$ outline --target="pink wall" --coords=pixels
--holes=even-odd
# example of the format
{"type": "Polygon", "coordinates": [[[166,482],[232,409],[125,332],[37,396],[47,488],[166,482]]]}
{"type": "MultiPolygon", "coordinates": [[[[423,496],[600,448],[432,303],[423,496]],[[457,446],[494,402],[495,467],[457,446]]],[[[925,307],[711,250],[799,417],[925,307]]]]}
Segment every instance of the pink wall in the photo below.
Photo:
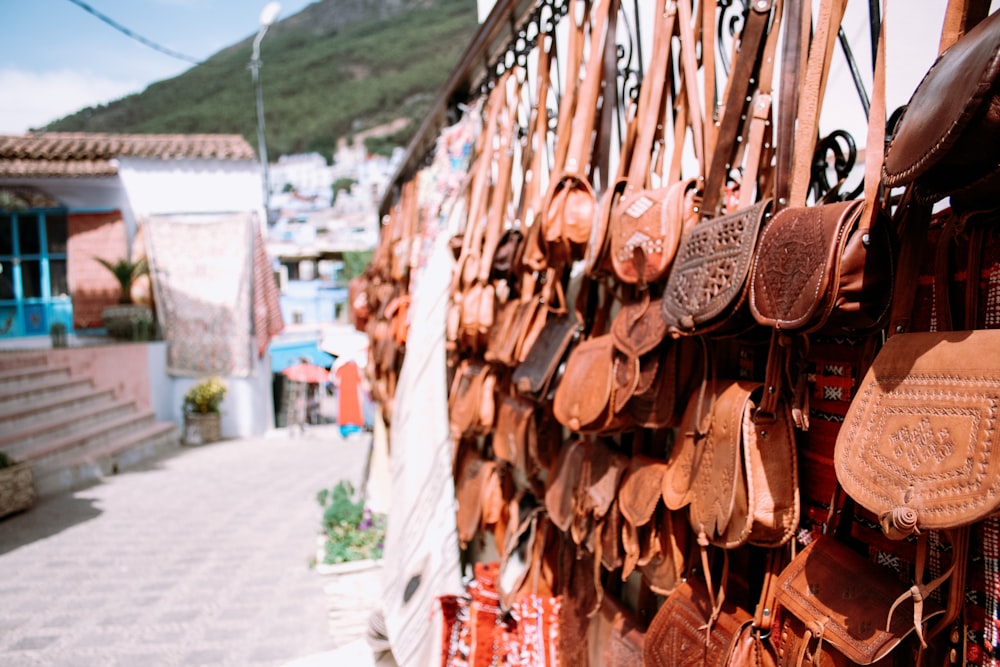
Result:
{"type": "Polygon", "coordinates": [[[118,343],[111,345],[0,353],[0,370],[4,370],[44,364],[50,367],[68,367],[73,378],[90,378],[97,389],[112,389],[116,398],[133,400],[138,408],[143,410],[152,408],[147,345],[143,343],[118,343]]]}

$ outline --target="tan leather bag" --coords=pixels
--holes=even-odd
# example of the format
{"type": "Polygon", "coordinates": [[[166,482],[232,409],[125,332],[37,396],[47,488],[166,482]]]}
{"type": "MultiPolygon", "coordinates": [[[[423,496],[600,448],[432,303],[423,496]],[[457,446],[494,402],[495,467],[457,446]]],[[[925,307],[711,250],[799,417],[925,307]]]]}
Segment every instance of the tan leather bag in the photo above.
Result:
{"type": "MultiPolygon", "coordinates": [[[[784,623],[776,641],[781,666],[812,664],[831,665],[853,664],[868,665],[876,663],[891,653],[915,629],[913,604],[906,586],[891,572],[872,563],[833,537],[820,537],[799,553],[778,577],[776,595],[782,619],[792,616],[794,622],[784,623]]],[[[923,609],[919,617],[928,621],[944,611],[929,598],[921,602],[923,609]]]]}
{"type": "MultiPolygon", "coordinates": [[[[608,20],[612,11],[617,14],[618,0],[596,0],[589,9],[590,16],[590,44],[586,51],[588,55],[583,80],[569,88],[573,95],[564,97],[560,105],[559,132],[569,140],[564,160],[560,161],[558,156],[542,209],[541,237],[551,264],[560,265],[583,257],[586,246],[590,239],[597,208],[597,198],[590,180],[594,125],[603,76],[604,60],[602,56],[605,46],[614,44],[613,22],[608,20]]],[[[582,57],[585,23],[570,28],[570,50],[579,57],[582,57]]],[[[575,73],[572,62],[566,72],[575,73]]],[[[568,80],[574,81],[572,74],[568,80]]]]}
{"type": "Polygon", "coordinates": [[[996,407],[1000,402],[1000,330],[896,334],[880,350],[857,391],[837,439],[833,457],[837,477],[844,490],[861,505],[878,516],[886,533],[896,538],[933,529],[956,527],[973,523],[1000,509],[1000,456],[996,452],[999,442],[993,425],[996,407]]]}
{"type": "Polygon", "coordinates": [[[460,363],[455,373],[449,393],[449,416],[452,436],[456,441],[463,437],[485,435],[493,428],[495,417],[495,400],[496,376],[490,365],[471,358],[465,358],[460,363]]]}
{"type": "Polygon", "coordinates": [[[666,600],[656,613],[647,631],[644,644],[644,664],[653,667],[725,667],[730,654],[730,646],[744,624],[753,619],[748,612],[726,600],[716,618],[712,619],[715,602],[696,575],[683,582],[666,600]]]}
{"type": "Polygon", "coordinates": [[[692,530],[710,543],[730,550],[749,542],[758,546],[775,547],[787,542],[798,527],[800,508],[797,482],[797,464],[793,428],[788,411],[780,404],[773,418],[755,420],[761,385],[740,381],[729,381],[721,384],[714,397],[709,430],[694,456],[691,482],[689,516],[692,530]]]}

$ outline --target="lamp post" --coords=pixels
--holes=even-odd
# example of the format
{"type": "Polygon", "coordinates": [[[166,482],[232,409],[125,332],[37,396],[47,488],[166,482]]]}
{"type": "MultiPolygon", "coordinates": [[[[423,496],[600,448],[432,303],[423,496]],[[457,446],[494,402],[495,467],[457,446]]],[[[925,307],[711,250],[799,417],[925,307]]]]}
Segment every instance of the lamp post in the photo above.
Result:
{"type": "Polygon", "coordinates": [[[260,44],[266,32],[277,18],[281,8],[280,2],[269,2],[262,10],[259,19],[260,28],[253,42],[250,65],[256,97],[256,109],[259,155],[262,167],[263,181],[263,198],[265,218],[269,218],[270,198],[269,168],[265,138],[265,125],[262,90],[259,75],[260,63],[260,44]]]}

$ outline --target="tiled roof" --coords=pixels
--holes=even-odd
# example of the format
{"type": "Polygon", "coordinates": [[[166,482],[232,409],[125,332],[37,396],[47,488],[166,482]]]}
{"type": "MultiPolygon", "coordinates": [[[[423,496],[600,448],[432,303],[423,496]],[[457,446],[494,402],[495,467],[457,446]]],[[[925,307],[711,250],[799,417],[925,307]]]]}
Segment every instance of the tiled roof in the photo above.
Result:
{"type": "Polygon", "coordinates": [[[197,158],[227,160],[257,160],[255,151],[241,135],[229,134],[124,134],[43,132],[20,135],[0,135],[0,177],[63,177],[112,176],[117,173],[116,158],[129,157],[164,159],[197,158]]]}

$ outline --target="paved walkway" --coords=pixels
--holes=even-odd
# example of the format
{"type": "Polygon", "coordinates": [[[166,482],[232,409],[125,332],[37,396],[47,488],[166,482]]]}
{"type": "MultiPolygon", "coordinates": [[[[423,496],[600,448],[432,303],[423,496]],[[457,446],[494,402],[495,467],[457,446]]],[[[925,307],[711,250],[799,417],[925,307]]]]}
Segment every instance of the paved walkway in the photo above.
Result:
{"type": "Polygon", "coordinates": [[[321,519],[316,493],[344,478],[359,486],[370,438],[341,439],[335,426],[311,426],[301,438],[279,430],[265,437],[234,440],[181,449],[136,470],[127,471],[81,491],[45,499],[29,511],[0,521],[0,664],[13,667],[37,665],[110,666],[280,666],[307,658],[310,664],[356,664],[335,659],[348,644],[356,654],[378,588],[378,569],[348,584],[309,568],[321,519]]]}

